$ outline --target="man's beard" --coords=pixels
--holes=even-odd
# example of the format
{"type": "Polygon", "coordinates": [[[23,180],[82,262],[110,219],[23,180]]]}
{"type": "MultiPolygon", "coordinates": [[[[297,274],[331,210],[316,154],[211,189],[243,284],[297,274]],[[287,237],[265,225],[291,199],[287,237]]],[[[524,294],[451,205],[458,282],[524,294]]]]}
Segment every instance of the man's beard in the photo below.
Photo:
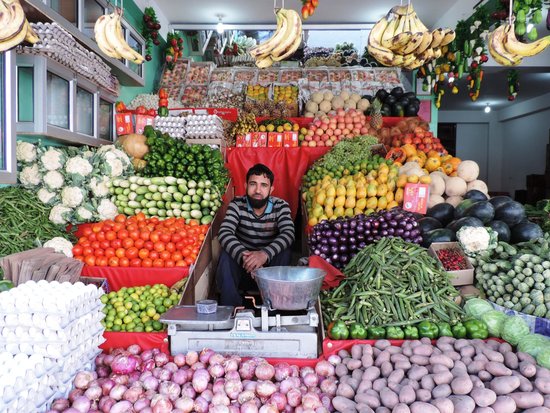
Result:
{"type": "Polygon", "coordinates": [[[248,194],[247,197],[249,203],[253,209],[260,209],[264,207],[267,204],[269,197],[267,197],[259,199],[251,197],[248,194]]]}

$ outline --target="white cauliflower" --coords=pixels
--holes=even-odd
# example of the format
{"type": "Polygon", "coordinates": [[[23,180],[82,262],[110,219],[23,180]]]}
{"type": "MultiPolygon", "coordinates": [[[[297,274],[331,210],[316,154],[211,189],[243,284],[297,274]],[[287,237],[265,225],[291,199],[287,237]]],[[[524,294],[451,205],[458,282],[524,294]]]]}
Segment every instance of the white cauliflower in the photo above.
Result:
{"type": "Polygon", "coordinates": [[[72,209],[60,204],[53,206],[50,212],[49,219],[52,222],[59,225],[64,225],[68,223],[70,219],[71,215],[73,211],[72,209]]]}
{"type": "Polygon", "coordinates": [[[93,170],[92,164],[87,160],[80,156],[74,156],[68,160],[65,166],[66,172],[71,175],[72,178],[78,181],[83,180],[87,176],[91,174],[93,170]]]}
{"type": "Polygon", "coordinates": [[[33,187],[38,185],[41,183],[42,179],[41,175],[39,171],[38,164],[35,163],[29,166],[24,167],[21,171],[19,175],[19,180],[22,185],[26,187],[33,187]]]}
{"type": "Polygon", "coordinates": [[[480,252],[488,249],[491,241],[491,235],[486,228],[482,227],[463,226],[456,234],[457,240],[458,240],[466,253],[466,254],[470,254],[480,252]]]}
{"type": "Polygon", "coordinates": [[[44,204],[48,204],[53,203],[54,200],[55,202],[56,194],[56,193],[48,191],[46,188],[40,188],[37,193],[37,195],[40,201],[44,204]]]}
{"type": "Polygon", "coordinates": [[[37,153],[36,146],[28,142],[18,141],[16,148],[16,157],[17,161],[21,162],[30,163],[36,161],[37,153]]]}
{"type": "Polygon", "coordinates": [[[130,165],[131,161],[127,154],[124,152],[118,149],[114,148],[104,154],[104,158],[107,160],[112,159],[119,159],[125,166],[130,165]]]}
{"type": "Polygon", "coordinates": [[[93,177],[90,181],[89,186],[94,197],[99,198],[103,198],[109,196],[109,188],[108,183],[109,185],[110,179],[106,176],[99,177],[101,178],[93,177]]]}
{"type": "Polygon", "coordinates": [[[63,205],[72,208],[79,206],[84,200],[84,194],[81,188],[72,186],[74,187],[64,187],[61,192],[61,200],[63,205]]]}
{"type": "Polygon", "coordinates": [[[53,248],[57,252],[62,253],[68,257],[73,257],[72,250],[73,246],[71,242],[61,237],[55,237],[43,244],[43,248],[53,248]]]}
{"type": "Polygon", "coordinates": [[[64,154],[59,150],[54,148],[50,148],[44,152],[40,158],[40,161],[43,168],[48,171],[53,171],[61,169],[63,165],[65,158],[64,154]]]}
{"type": "Polygon", "coordinates": [[[116,205],[112,201],[108,199],[102,199],[97,208],[98,218],[103,221],[103,220],[114,219],[118,213],[118,209],[116,205]]]}
{"type": "Polygon", "coordinates": [[[107,159],[105,163],[103,165],[103,169],[108,176],[113,177],[118,177],[122,175],[124,171],[124,167],[122,163],[123,162],[118,159],[107,159]]]}
{"type": "Polygon", "coordinates": [[[100,154],[108,152],[114,149],[116,149],[116,146],[114,145],[102,145],[97,149],[96,154],[100,154]]]}
{"type": "Polygon", "coordinates": [[[81,156],[86,159],[90,159],[95,155],[94,151],[88,150],[86,150],[81,153],[81,156]]]}
{"type": "Polygon", "coordinates": [[[56,171],[48,171],[44,176],[44,182],[49,189],[53,190],[60,189],[64,184],[64,178],[63,176],[60,172],[56,171]]]}
{"type": "Polygon", "coordinates": [[[83,205],[78,207],[75,212],[75,218],[77,222],[88,222],[92,221],[93,217],[93,211],[88,207],[83,205]]]}

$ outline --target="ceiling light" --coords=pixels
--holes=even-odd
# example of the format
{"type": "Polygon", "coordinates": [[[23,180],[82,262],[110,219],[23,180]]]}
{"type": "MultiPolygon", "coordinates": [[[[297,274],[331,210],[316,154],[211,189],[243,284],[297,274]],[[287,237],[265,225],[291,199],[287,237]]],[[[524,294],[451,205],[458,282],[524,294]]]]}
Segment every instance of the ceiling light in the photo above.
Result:
{"type": "Polygon", "coordinates": [[[216,27],[217,33],[222,34],[223,34],[225,29],[222,20],[222,15],[218,15],[219,21],[216,27]]]}
{"type": "Polygon", "coordinates": [[[490,113],[491,112],[491,108],[489,103],[487,103],[484,109],[485,114],[486,113],[490,113]]]}

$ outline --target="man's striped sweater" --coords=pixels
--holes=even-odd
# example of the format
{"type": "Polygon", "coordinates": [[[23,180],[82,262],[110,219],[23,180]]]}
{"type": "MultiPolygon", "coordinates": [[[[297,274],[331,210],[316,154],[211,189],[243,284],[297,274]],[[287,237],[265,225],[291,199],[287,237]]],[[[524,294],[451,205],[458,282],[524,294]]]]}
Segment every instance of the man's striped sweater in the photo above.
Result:
{"type": "Polygon", "coordinates": [[[242,255],[245,250],[254,251],[261,250],[267,253],[269,260],[291,246],[294,240],[294,225],[291,217],[291,213],[288,203],[280,198],[270,197],[265,212],[260,216],[255,215],[245,196],[233,199],[229,205],[224,219],[218,233],[218,239],[223,249],[240,264],[242,263],[242,255]]]}

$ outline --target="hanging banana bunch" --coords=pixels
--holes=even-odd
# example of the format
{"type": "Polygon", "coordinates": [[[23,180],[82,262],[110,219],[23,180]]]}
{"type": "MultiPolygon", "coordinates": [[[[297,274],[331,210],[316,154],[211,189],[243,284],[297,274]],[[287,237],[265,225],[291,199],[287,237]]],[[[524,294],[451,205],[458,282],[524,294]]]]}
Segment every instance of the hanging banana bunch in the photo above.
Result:
{"type": "Polygon", "coordinates": [[[27,21],[26,16],[19,0],[0,0],[0,52],[8,50],[18,45],[24,41],[26,41],[32,44],[36,43],[40,40],[27,21]]]}
{"type": "Polygon", "coordinates": [[[100,16],[96,22],[94,28],[94,36],[99,48],[108,56],[117,59],[125,59],[136,64],[142,64],[145,60],[143,56],[130,47],[124,38],[121,19],[122,17],[123,3],[119,11],[115,6],[115,11],[110,14],[100,16]]]}
{"type": "Polygon", "coordinates": [[[421,21],[414,10],[410,2],[406,6],[397,5],[390,10],[387,15],[377,22],[370,31],[367,48],[370,55],[374,57],[378,62],[385,66],[400,67],[410,70],[415,69],[435,59],[439,58],[442,54],[442,48],[452,42],[456,36],[454,30],[440,28],[430,31],[421,21]]]}

